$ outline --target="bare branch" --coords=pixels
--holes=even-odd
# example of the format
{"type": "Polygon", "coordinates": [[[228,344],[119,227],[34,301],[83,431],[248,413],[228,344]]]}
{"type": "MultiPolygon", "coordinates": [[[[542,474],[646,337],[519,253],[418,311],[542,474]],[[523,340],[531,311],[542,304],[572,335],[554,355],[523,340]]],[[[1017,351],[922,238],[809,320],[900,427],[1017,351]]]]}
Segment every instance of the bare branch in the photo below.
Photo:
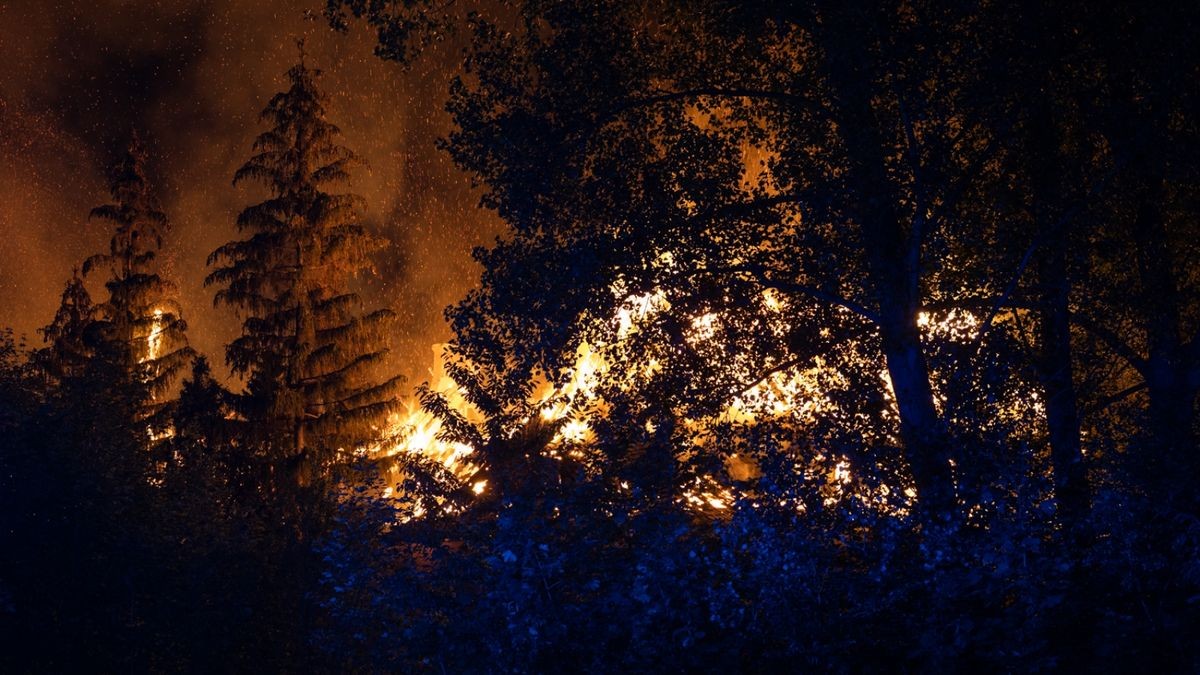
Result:
{"type": "Polygon", "coordinates": [[[1149,385],[1143,381],[1097,401],[1082,412],[1083,415],[1089,415],[1096,414],[1113,405],[1125,399],[1146,389],[1149,385]]]}
{"type": "Polygon", "coordinates": [[[1148,366],[1146,359],[1135,350],[1115,332],[1087,316],[1077,313],[1072,316],[1074,322],[1085,330],[1098,338],[1118,355],[1126,361],[1144,377],[1148,366]]]}
{"type": "Polygon", "coordinates": [[[777,373],[785,371],[803,363],[804,359],[800,357],[779,363],[765,371],[757,379],[739,384],[742,388],[738,391],[738,395],[744,394],[777,373]]]}

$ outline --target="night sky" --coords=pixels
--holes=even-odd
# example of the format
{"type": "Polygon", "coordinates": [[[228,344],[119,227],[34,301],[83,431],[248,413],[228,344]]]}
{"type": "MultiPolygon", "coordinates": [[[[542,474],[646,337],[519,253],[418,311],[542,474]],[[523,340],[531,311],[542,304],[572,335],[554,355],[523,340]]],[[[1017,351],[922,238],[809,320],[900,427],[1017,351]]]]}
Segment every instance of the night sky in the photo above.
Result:
{"type": "MultiPolygon", "coordinates": [[[[358,172],[351,188],[369,200],[369,224],[394,242],[363,289],[371,305],[391,305],[402,317],[395,345],[396,369],[419,382],[431,361],[430,345],[448,337],[441,310],[461,297],[479,276],[469,249],[492,239],[499,229],[491,214],[478,208],[468,180],[433,143],[450,128],[443,106],[450,77],[461,58],[458,45],[439,45],[408,72],[373,56],[374,34],[362,29],[344,35],[332,31],[319,14],[320,4],[281,0],[173,0],[165,3],[130,0],[66,0],[49,12],[41,0],[0,1],[0,162],[0,322],[37,343],[36,329],[51,320],[65,280],[88,254],[105,250],[110,235],[103,223],[86,221],[90,208],[108,201],[105,172],[135,127],[149,146],[151,177],[173,225],[164,252],[168,272],[180,285],[191,343],[223,371],[223,348],[241,324],[228,308],[213,309],[212,290],[203,287],[207,254],[233,237],[236,212],[263,197],[258,186],[231,186],[232,173],[249,157],[251,140],[261,129],[256,117],[268,98],[284,86],[283,73],[297,59],[296,39],[305,36],[310,63],[323,70],[322,86],[331,95],[330,118],[343,129],[345,144],[367,159],[371,170],[358,172]]],[[[95,301],[103,300],[101,274],[88,282],[95,301]]]]}

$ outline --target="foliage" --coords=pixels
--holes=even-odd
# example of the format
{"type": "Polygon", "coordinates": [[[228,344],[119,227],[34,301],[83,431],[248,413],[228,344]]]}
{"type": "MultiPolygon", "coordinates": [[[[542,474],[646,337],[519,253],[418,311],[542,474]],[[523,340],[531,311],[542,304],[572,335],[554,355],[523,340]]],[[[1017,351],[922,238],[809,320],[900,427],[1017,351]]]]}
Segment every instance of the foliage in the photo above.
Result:
{"type": "Polygon", "coordinates": [[[165,220],[150,201],[136,151],[121,167],[110,206],[96,212],[117,224],[111,254],[92,259],[113,271],[98,323],[78,276],[69,281],[43,350],[28,355],[10,334],[0,334],[0,550],[0,630],[22,646],[2,653],[4,670],[255,669],[351,672],[708,671],[1200,671],[1200,509],[1196,500],[1200,334],[1196,197],[1195,7],[1061,4],[528,0],[466,6],[429,0],[326,0],[328,19],[341,30],[361,19],[378,33],[378,55],[409,65],[450,30],[470,41],[448,102],[455,129],[442,144],[509,228],[491,248],[477,250],[482,282],[447,314],[454,332],[445,369],[459,390],[425,384],[416,393],[445,444],[474,451],[453,468],[418,453],[373,454],[400,384],[373,372],[386,352],[389,312],[364,313],[349,286],[381,243],[359,223],[360,197],[330,192],[358,161],[340,142],[304,56],[262,114],[268,127],[234,180],[262,182],[271,196],[238,216],[243,237],[215,251],[209,281],[245,321],[226,358],[249,382],[245,395],[224,390],[200,357],[172,409],[173,437],[147,453],[143,407],[160,381],[133,375],[147,360],[146,298],[164,289],[150,269],[165,220]]]}
{"type": "MultiPolygon", "coordinates": [[[[4,635],[0,666],[5,672],[251,669],[295,670],[306,664],[302,623],[310,616],[303,594],[311,584],[311,556],[263,493],[237,490],[244,472],[210,433],[208,446],[193,445],[190,434],[172,439],[166,452],[147,452],[144,425],[136,416],[145,386],[129,381],[121,368],[100,358],[90,362],[87,372],[47,388],[39,370],[26,364],[6,336],[0,343],[0,514],[0,634],[4,635]]],[[[182,411],[193,409],[196,388],[213,385],[188,381],[183,386],[182,411]]],[[[195,417],[177,422],[182,430],[194,430],[195,417]]]]}
{"type": "MultiPolygon", "coordinates": [[[[131,378],[144,385],[149,397],[143,407],[144,418],[160,413],[172,387],[195,354],[188,345],[176,286],[159,274],[157,257],[169,228],[167,216],[160,209],[145,175],[146,151],[135,133],[124,156],[113,169],[110,191],[113,202],[93,209],[89,217],[111,224],[114,229],[108,252],[91,256],[83,264],[83,275],[105,268],[110,275],[104,283],[110,297],[95,307],[95,315],[86,330],[93,334],[92,347],[98,357],[110,360],[131,378]]],[[[155,432],[161,432],[166,426],[165,414],[150,422],[155,432]]],[[[70,283],[63,299],[65,311],[75,291],[70,283]]],[[[53,324],[44,334],[48,342],[56,337],[53,324]]]]}
{"type": "MultiPolygon", "coordinates": [[[[350,627],[378,611],[414,632],[366,639],[365,662],[401,667],[643,669],[679,668],[770,669],[797,662],[821,669],[1024,670],[1130,667],[1140,658],[1187,669],[1196,658],[1184,641],[1168,645],[1137,628],[1125,589],[1160,565],[1186,567],[1188,542],[1144,525],[1165,515],[1187,533],[1194,505],[1197,391],[1194,273],[1195,211],[1179,199],[1194,181],[1192,90],[1174,79],[1199,63],[1186,33],[1198,20],[1193,9],[928,3],[582,2],[567,0],[465,9],[466,72],[451,84],[449,109],[456,126],[442,144],[509,228],[492,247],[477,250],[482,283],[448,313],[455,331],[449,371],[488,422],[474,432],[433,396],[450,437],[477,446],[493,498],[453,519],[494,528],[474,535],[450,533],[412,553],[404,536],[437,524],[395,522],[370,511],[345,521],[359,547],[337,538],[330,583],[345,589],[349,568],[364,605],[328,605],[350,627]],[[583,351],[601,354],[586,446],[514,443],[544,403],[532,395],[540,379],[567,386],[583,351]],[[410,651],[451,629],[436,613],[454,601],[438,592],[440,578],[452,589],[478,587],[500,600],[480,641],[456,634],[430,652],[410,651]],[[813,377],[817,394],[781,415],[745,403],[757,385],[813,377]],[[736,560],[742,545],[768,562],[776,544],[847,586],[815,592],[814,569],[799,577],[736,560]],[[778,613],[790,621],[741,625],[694,602],[722,592],[724,579],[734,580],[728,606],[778,613]],[[771,533],[759,541],[733,536],[698,571],[679,555],[743,522],[771,533]],[[613,596],[588,596],[585,583],[636,584],[642,564],[667,599],[642,613],[635,585],[613,596]],[[686,508],[699,480],[741,498],[726,514],[686,508]],[[740,627],[710,652],[657,631],[667,626],[716,635],[707,622],[740,627]],[[779,641],[748,662],[727,661],[758,633],[779,641]],[[636,522],[680,522],[638,540],[636,522]],[[641,502],[630,519],[620,485],[641,502]],[[843,492],[818,476],[848,474],[843,492]],[[603,637],[629,626],[616,648],[603,637]],[[542,457],[561,463],[561,471],[542,471],[542,457]],[[365,560],[423,560],[407,566],[365,560]]],[[[434,2],[368,3],[332,0],[327,11],[337,27],[359,17],[377,31],[381,56],[410,64],[446,7],[434,2]]],[[[1175,639],[1196,612],[1169,583],[1142,586],[1144,615],[1175,639]]]]}
{"type": "Polygon", "coordinates": [[[286,73],[290,88],[273,96],[260,116],[269,126],[254,142],[254,155],[235,173],[234,184],[251,181],[265,185],[271,197],[241,211],[236,225],[247,237],[221,246],[208,259],[213,268],[205,283],[218,286],[215,303],[235,307],[244,318],[242,335],[227,346],[226,357],[234,372],[249,378],[249,394],[244,413],[264,439],[272,460],[288,462],[306,480],[321,479],[355,447],[377,439],[387,414],[397,411],[400,377],[378,378],[376,371],[386,354],[393,313],[387,309],[363,313],[359,296],[348,289],[351,278],[369,271],[369,256],[383,246],[383,241],[366,230],[358,217],[364,201],[356,194],[327,192],[328,186],[346,181],[359,158],[337,142],[340,130],[326,119],[326,97],[315,85],[320,72],[300,62],[286,73]]]}
{"type": "Polygon", "coordinates": [[[81,375],[94,350],[88,343],[87,334],[94,318],[91,298],[76,268],[67,283],[62,294],[59,307],[52,322],[40,331],[48,347],[34,353],[34,359],[49,378],[61,380],[81,375]]]}

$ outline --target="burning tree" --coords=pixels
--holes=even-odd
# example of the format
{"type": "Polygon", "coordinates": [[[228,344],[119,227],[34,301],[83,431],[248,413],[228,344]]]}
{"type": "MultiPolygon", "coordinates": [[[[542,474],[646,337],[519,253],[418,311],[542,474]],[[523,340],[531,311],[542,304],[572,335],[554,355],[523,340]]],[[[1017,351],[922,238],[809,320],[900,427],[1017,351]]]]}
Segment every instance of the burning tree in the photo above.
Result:
{"type": "Polygon", "coordinates": [[[287,461],[303,480],[323,475],[355,447],[378,438],[386,416],[397,409],[400,377],[379,377],[377,371],[388,351],[387,330],[394,316],[387,308],[364,313],[360,297],[349,289],[350,280],[370,269],[369,256],[385,244],[361,224],[362,196],[328,191],[329,185],[344,182],[361,159],[337,141],[341,131],[325,118],[327,98],[315,85],[320,72],[305,65],[302,51],[300,62],[286,73],[290,88],[273,96],[260,116],[270,127],[255,139],[252,157],[235,173],[234,184],[255,180],[268,188],[270,197],[241,211],[236,225],[247,237],[225,244],[211,254],[209,264],[215,266],[205,283],[220,287],[214,302],[233,307],[245,317],[242,335],[227,346],[227,360],[235,372],[249,378],[244,415],[262,434],[273,459],[287,461]]]}
{"type": "MultiPolygon", "coordinates": [[[[476,21],[469,79],[456,84],[449,107],[458,128],[444,144],[458,163],[489,189],[483,200],[512,226],[511,236],[479,258],[485,269],[482,287],[450,314],[459,338],[451,347],[456,357],[498,373],[490,387],[498,396],[523,394],[507,382],[560,371],[582,342],[609,344],[613,360],[650,374],[645,383],[606,392],[632,428],[686,440],[685,417],[719,411],[755,385],[833,361],[852,381],[828,433],[855,445],[888,449],[890,472],[900,465],[930,513],[957,513],[952,453],[956,445],[949,413],[940,409],[934,367],[918,321],[927,304],[957,298],[938,278],[936,261],[959,245],[954,219],[962,195],[992,156],[991,118],[974,114],[985,108],[967,96],[978,83],[978,72],[960,66],[973,56],[970,31],[957,30],[964,17],[931,7],[918,30],[902,14],[880,10],[869,23],[839,6],[781,10],[768,16],[716,2],[660,11],[638,3],[569,3],[525,4],[528,32],[509,32],[484,20],[476,21]],[[612,319],[647,298],[656,306],[637,333],[621,336],[612,319]],[[935,33],[939,49],[899,58],[935,33]]],[[[357,3],[337,3],[386,27],[398,23],[357,3]]],[[[404,55],[387,40],[406,40],[406,31],[380,31],[384,55],[404,55]]],[[[670,458],[644,457],[649,462],[670,466],[670,458]]],[[[646,438],[620,445],[640,448],[646,438]]]]}
{"type": "MultiPolygon", "coordinates": [[[[105,284],[110,297],[95,308],[95,321],[87,330],[93,334],[97,358],[105,359],[120,370],[128,380],[145,387],[147,399],[141,414],[148,418],[164,410],[163,404],[177,378],[194,356],[185,333],[187,326],[183,318],[176,285],[161,275],[157,257],[169,228],[169,221],[153,194],[145,173],[146,150],[135,133],[124,156],[113,170],[110,192],[113,202],[92,209],[90,216],[114,226],[108,252],[90,256],[82,266],[85,276],[98,269],[108,269],[109,277],[105,284]]],[[[166,420],[159,416],[151,425],[157,431],[165,428],[166,420]]]]}

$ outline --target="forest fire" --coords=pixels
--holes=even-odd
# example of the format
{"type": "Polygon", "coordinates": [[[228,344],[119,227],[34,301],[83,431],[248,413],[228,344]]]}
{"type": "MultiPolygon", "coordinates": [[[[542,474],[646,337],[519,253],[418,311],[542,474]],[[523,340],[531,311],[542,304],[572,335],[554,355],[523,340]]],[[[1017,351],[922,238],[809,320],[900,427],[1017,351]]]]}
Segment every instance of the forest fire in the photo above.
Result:
{"type": "Polygon", "coordinates": [[[7,0],[0,15],[0,279],[0,672],[1071,672],[1200,672],[1200,344],[1200,53],[1197,3],[730,2],[726,0],[155,0],[7,0]]]}
{"type": "Polygon", "coordinates": [[[155,309],[152,316],[153,320],[150,330],[146,338],[147,344],[147,354],[144,361],[154,361],[161,357],[163,348],[164,336],[166,329],[163,322],[164,311],[160,309],[155,309]]]}
{"type": "MultiPolygon", "coordinates": [[[[468,481],[479,467],[471,462],[475,449],[462,443],[443,441],[439,437],[443,424],[439,418],[423,407],[415,397],[405,400],[403,412],[389,417],[383,438],[399,438],[399,442],[383,444],[373,444],[364,449],[367,456],[384,458],[407,454],[418,454],[442,464],[461,480],[468,481]]],[[[458,386],[445,372],[442,356],[444,345],[434,345],[434,365],[429,372],[431,388],[447,398],[456,411],[473,421],[478,421],[478,415],[466,400],[458,386]]],[[[400,466],[393,466],[393,472],[399,472],[400,466]]]]}
{"type": "MultiPolygon", "coordinates": [[[[836,405],[827,391],[831,385],[845,384],[845,378],[818,356],[811,366],[797,366],[772,372],[732,397],[723,411],[705,418],[684,420],[697,447],[715,444],[713,425],[729,423],[752,427],[759,421],[786,418],[790,425],[814,425],[818,416],[830,413],[836,405]]],[[[544,380],[533,389],[529,407],[540,411],[540,419],[557,429],[544,450],[550,456],[571,448],[585,448],[594,438],[590,424],[591,417],[608,410],[597,391],[600,382],[611,377],[614,364],[602,344],[596,348],[584,341],[577,349],[573,366],[566,371],[561,384],[544,380]]],[[[476,459],[478,448],[442,437],[443,421],[414,399],[406,399],[404,413],[391,416],[384,437],[400,440],[367,446],[362,452],[373,458],[392,458],[416,454],[440,464],[479,495],[486,490],[486,481],[472,481],[480,467],[476,459]]],[[[753,461],[734,455],[726,459],[726,476],[701,476],[680,494],[681,502],[703,510],[725,511],[739,495],[736,489],[726,486],[730,478],[743,482],[759,474],[753,461]]],[[[926,340],[969,343],[977,337],[981,321],[971,312],[957,309],[937,314],[922,311],[915,320],[926,340]]],[[[472,424],[482,425],[483,416],[445,369],[445,344],[433,346],[434,364],[428,372],[430,389],[443,397],[453,411],[472,424]]],[[[626,298],[614,320],[614,340],[625,340],[657,315],[672,311],[662,291],[626,298]]],[[[884,484],[856,497],[895,517],[909,515],[916,493],[912,487],[884,484]],[[904,496],[906,503],[888,497],[893,494],[904,496]]],[[[824,502],[827,507],[854,493],[851,462],[843,457],[829,461],[824,502]]],[[[686,340],[694,344],[712,342],[721,316],[712,311],[691,320],[686,340]]],[[[617,377],[623,387],[634,387],[657,370],[655,362],[628,365],[628,371],[617,377]]],[[[762,292],[763,319],[780,321],[787,302],[772,290],[762,292]]],[[[400,496],[403,471],[401,464],[393,464],[385,496],[400,496]]],[[[897,414],[895,396],[886,370],[880,373],[893,420],[897,414]]],[[[1041,414],[1035,391],[1029,400],[1034,416],[1041,414]]],[[[1014,415],[1027,419],[1029,410],[1012,411],[1014,415]]],[[[827,458],[819,453],[815,459],[823,463],[827,458]]]]}

